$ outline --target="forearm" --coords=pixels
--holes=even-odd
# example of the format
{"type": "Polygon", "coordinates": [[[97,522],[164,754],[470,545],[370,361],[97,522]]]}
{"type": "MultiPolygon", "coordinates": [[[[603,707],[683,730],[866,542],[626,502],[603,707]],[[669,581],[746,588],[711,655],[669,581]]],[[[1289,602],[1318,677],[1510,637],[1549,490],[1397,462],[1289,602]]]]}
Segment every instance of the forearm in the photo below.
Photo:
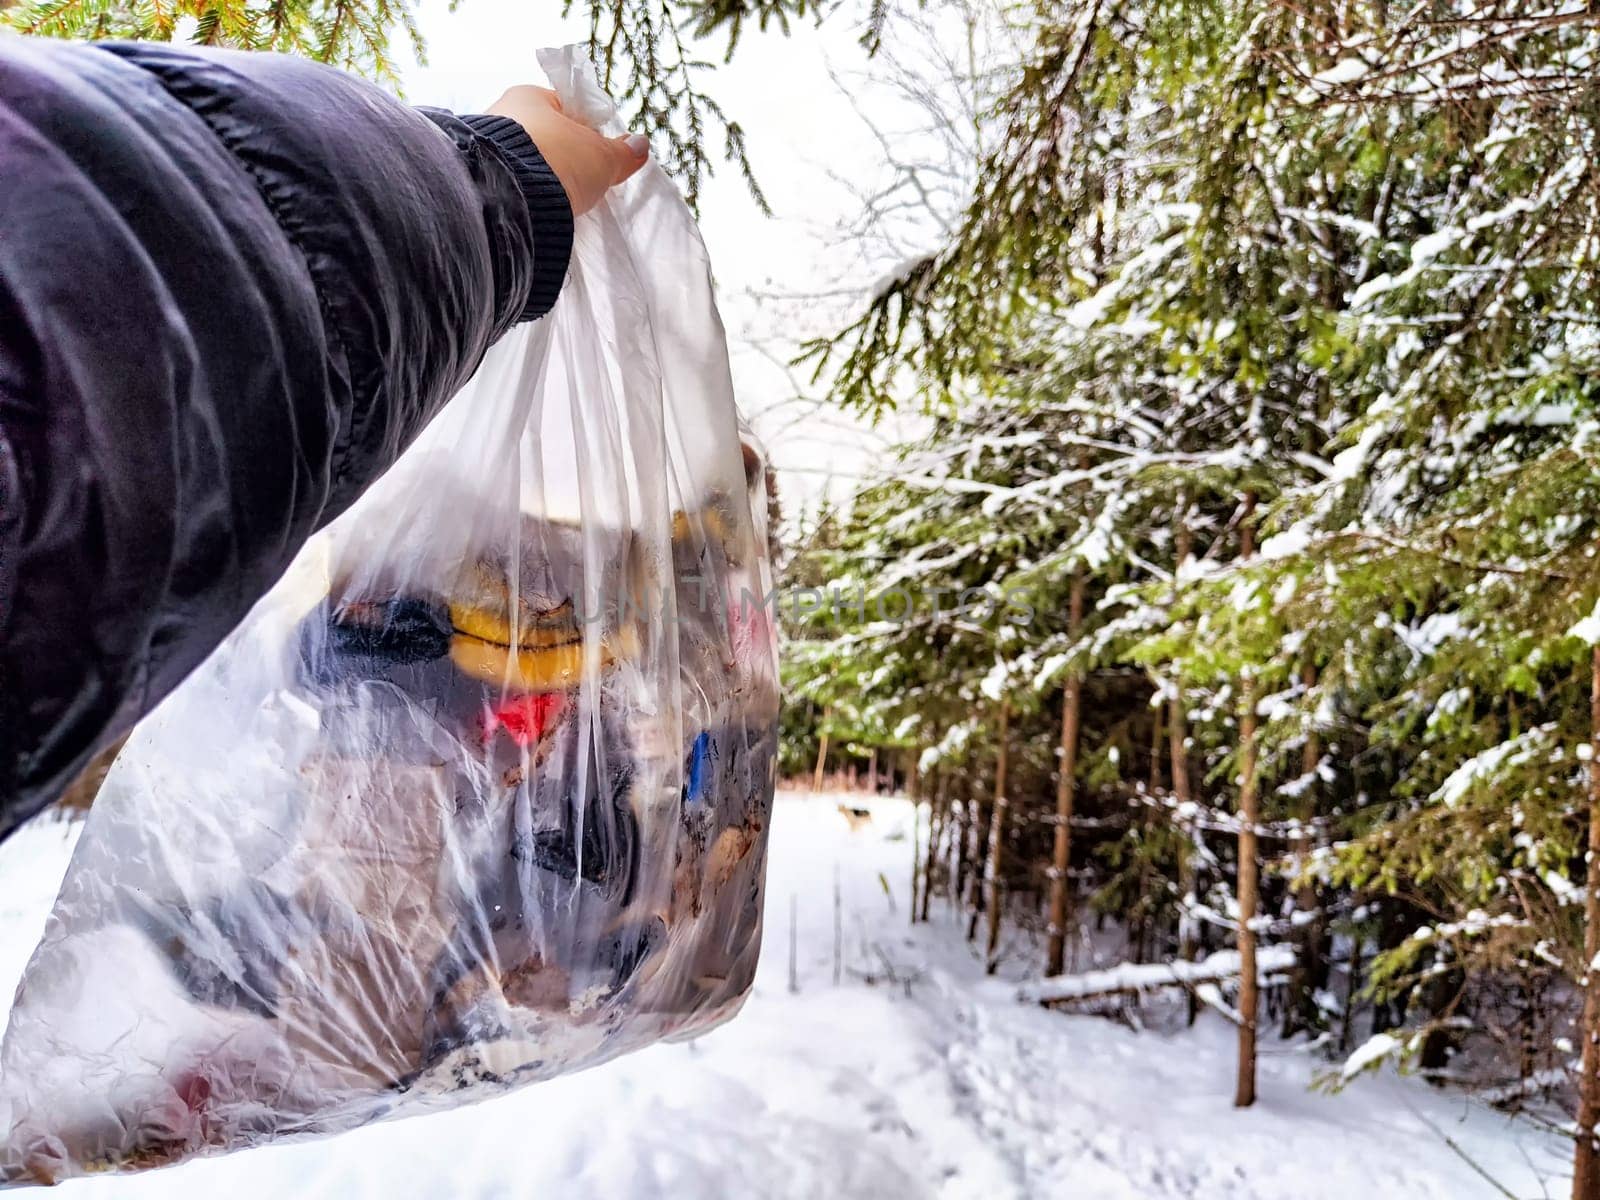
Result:
{"type": "Polygon", "coordinates": [[[349,76],[271,55],[212,54],[149,45],[94,48],[0,38],[0,709],[0,829],[0,834],[48,798],[100,746],[150,708],[219,642],[283,570],[307,537],[349,505],[403,450],[509,326],[553,302],[570,243],[570,215],[529,147],[498,145],[446,114],[421,115],[349,76]],[[528,209],[531,194],[550,202],[537,221],[528,209]]]}

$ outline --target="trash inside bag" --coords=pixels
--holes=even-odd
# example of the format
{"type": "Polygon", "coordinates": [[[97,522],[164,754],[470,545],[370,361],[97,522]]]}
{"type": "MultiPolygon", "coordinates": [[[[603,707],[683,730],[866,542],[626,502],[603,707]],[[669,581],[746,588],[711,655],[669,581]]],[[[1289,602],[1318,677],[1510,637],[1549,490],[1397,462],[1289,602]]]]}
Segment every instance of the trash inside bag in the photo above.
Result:
{"type": "MultiPolygon", "coordinates": [[[[571,273],[553,313],[507,336],[392,472],[307,549],[232,638],[134,734],[92,808],[44,935],[22,980],[0,1052],[4,1178],[46,1183],[89,1172],[137,1169],[460,1103],[588,1066],[661,1039],[699,1034],[732,1016],[750,988],[759,945],[766,836],[774,783],[778,699],[762,459],[738,423],[704,249],[685,204],[653,163],[579,220],[571,273]]],[[[618,133],[613,111],[573,51],[540,55],[569,112],[618,133]]]]}

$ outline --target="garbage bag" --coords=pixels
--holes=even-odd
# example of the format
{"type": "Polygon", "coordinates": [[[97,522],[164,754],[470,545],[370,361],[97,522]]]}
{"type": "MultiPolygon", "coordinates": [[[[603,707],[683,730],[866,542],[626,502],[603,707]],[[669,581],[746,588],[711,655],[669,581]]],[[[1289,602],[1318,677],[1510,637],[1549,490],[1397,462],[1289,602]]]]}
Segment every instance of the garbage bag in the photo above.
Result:
{"type": "MultiPolygon", "coordinates": [[[[774,782],[778,699],[762,456],[739,422],[704,248],[687,207],[653,163],[578,220],[571,272],[553,313],[508,335],[393,470],[306,550],[235,634],[135,732],[90,811],[44,935],[23,976],[0,1050],[0,1167],[8,1181],[51,1182],[88,1172],[137,1169],[460,1103],[594,1064],[660,1039],[697,1035],[734,1015],[750,987],[759,947],[765,846],[774,782]]],[[[568,112],[610,133],[621,125],[572,50],[540,54],[568,112]]]]}

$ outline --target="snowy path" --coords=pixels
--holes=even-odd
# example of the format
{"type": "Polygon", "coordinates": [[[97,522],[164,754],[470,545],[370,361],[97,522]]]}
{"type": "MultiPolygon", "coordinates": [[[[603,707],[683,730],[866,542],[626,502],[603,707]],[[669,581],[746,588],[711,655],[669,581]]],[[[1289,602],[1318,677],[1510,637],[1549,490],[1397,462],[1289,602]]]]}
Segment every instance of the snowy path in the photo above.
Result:
{"type": "MultiPolygon", "coordinates": [[[[736,1021],[695,1043],[662,1047],[465,1110],[369,1128],[330,1141],[261,1150],[146,1176],[67,1185],[67,1195],[110,1199],[175,1196],[501,1200],[528,1198],[781,1197],[1116,1200],[1343,1200],[1403,1196],[1411,1200],[1488,1200],[1501,1195],[1444,1143],[1449,1135],[1519,1198],[1563,1194],[1564,1145],[1480,1106],[1397,1077],[1363,1079],[1335,1098],[1307,1090],[1317,1061],[1268,1040],[1256,1110],[1231,1110],[1233,1030],[1214,1017],[1179,1035],[1136,1034],[1098,1018],[1067,1016],[1016,1003],[1014,985],[986,979],[957,932],[939,922],[913,930],[906,924],[910,810],[901,802],[876,803],[872,822],[852,833],[830,799],[782,798],[774,824],[765,954],[754,996],[736,1021]],[[842,898],[845,980],[833,986],[833,878],[836,864],[842,898]],[[797,906],[798,994],[787,988],[791,896],[797,906]]],[[[71,844],[65,826],[30,827],[0,852],[0,984],[8,988],[32,947],[71,844]]]]}

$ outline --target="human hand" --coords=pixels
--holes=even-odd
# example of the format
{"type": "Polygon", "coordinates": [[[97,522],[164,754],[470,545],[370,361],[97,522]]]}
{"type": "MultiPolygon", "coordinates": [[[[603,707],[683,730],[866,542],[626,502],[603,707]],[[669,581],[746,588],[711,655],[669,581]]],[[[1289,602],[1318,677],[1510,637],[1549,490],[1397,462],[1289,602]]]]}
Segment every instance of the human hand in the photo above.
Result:
{"type": "Polygon", "coordinates": [[[575,216],[595,207],[608,189],[629,177],[642,166],[649,156],[649,142],[643,135],[633,134],[609,138],[566,116],[554,91],[524,84],[507,90],[486,112],[512,119],[523,127],[565,190],[575,216]]]}

